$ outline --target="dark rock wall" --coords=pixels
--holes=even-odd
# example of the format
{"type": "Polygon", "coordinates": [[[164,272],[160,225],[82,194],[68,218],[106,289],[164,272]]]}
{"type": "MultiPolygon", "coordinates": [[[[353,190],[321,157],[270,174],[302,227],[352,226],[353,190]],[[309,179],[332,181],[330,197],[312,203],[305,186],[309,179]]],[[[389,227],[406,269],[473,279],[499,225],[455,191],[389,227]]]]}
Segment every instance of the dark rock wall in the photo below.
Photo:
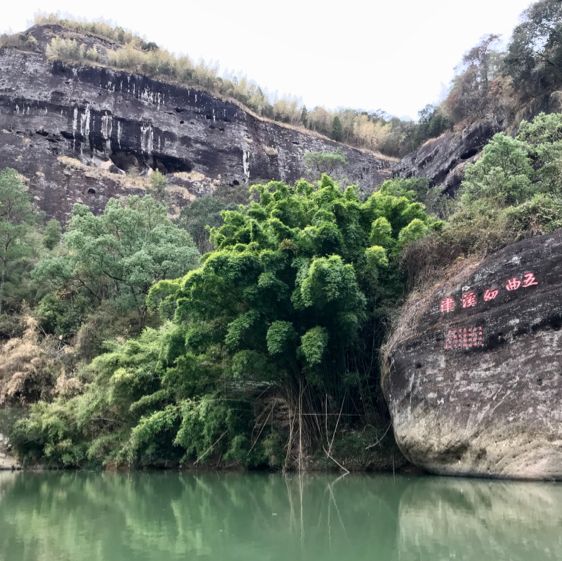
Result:
{"type": "Polygon", "coordinates": [[[108,198],[142,190],[147,186],[146,176],[155,168],[170,175],[170,183],[176,187],[178,203],[225,185],[235,186],[272,179],[294,180],[307,175],[303,159],[307,151],[342,151],[349,161],[342,175],[368,192],[390,175],[391,160],[337,143],[317,135],[258,118],[234,102],[220,99],[202,90],[187,88],[97,66],[76,67],[59,62],[50,62],[40,53],[0,48],[0,167],[13,166],[29,179],[31,190],[41,208],[49,215],[65,218],[74,202],[84,202],[97,210],[103,208],[108,198]]]}
{"type": "Polygon", "coordinates": [[[465,166],[476,159],[484,147],[494,134],[503,130],[496,120],[490,119],[478,121],[459,131],[447,131],[437,138],[428,140],[415,151],[403,158],[394,168],[393,172],[396,177],[424,177],[428,179],[431,186],[439,189],[444,193],[454,195],[462,180],[465,166]]]}
{"type": "Polygon", "coordinates": [[[396,440],[407,458],[417,465],[437,473],[538,479],[562,477],[562,230],[552,235],[532,238],[509,246],[479,263],[468,266],[450,280],[408,302],[389,345],[386,358],[387,370],[383,386],[393,421],[396,440]]]}

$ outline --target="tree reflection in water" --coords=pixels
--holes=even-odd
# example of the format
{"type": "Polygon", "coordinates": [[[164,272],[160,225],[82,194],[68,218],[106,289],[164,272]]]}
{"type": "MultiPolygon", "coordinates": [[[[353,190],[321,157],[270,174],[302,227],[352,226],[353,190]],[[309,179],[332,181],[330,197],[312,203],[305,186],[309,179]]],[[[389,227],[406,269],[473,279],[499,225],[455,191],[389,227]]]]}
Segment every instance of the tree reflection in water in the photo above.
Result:
{"type": "Polygon", "coordinates": [[[81,473],[0,473],[0,561],[45,561],[86,559],[96,561],[207,559],[211,560],[276,561],[298,560],[307,561],[355,560],[408,561],[482,560],[539,561],[559,559],[562,543],[562,484],[518,483],[423,477],[353,476],[338,478],[329,475],[283,476],[275,474],[81,473]]]}

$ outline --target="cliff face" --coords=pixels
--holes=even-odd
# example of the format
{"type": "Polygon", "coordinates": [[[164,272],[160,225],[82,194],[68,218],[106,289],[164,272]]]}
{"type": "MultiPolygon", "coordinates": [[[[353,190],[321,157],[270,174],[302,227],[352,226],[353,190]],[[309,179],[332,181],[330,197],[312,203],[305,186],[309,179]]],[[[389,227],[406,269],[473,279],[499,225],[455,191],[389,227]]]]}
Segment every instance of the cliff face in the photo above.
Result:
{"type": "Polygon", "coordinates": [[[386,353],[387,372],[382,385],[393,421],[396,440],[407,458],[417,465],[437,473],[536,479],[562,477],[562,230],[551,235],[532,238],[509,246],[479,263],[474,263],[406,305],[386,353]]]}
{"type": "MultiPolygon", "coordinates": [[[[97,66],[76,66],[47,60],[42,52],[25,51],[4,47],[0,52],[0,167],[12,166],[29,179],[30,189],[38,204],[50,216],[66,218],[74,202],[83,202],[99,212],[110,197],[145,191],[151,170],[157,169],[168,175],[168,190],[178,206],[198,195],[211,192],[225,185],[236,186],[272,179],[292,181],[307,175],[303,157],[308,152],[342,152],[349,162],[341,174],[365,191],[371,190],[390,175],[391,160],[337,143],[320,136],[259,118],[235,102],[221,99],[204,91],[156,81],[146,77],[97,66]]],[[[54,26],[44,26],[32,30],[39,43],[62,31],[54,26]]],[[[90,45],[99,39],[81,36],[84,43],[90,45]]]]}
{"type": "Polygon", "coordinates": [[[431,186],[439,189],[446,194],[453,195],[461,183],[466,165],[474,161],[478,156],[483,148],[496,132],[500,132],[502,128],[498,121],[491,119],[478,121],[459,131],[448,131],[438,137],[427,141],[415,151],[403,158],[395,167],[393,172],[395,176],[404,178],[415,177],[424,177],[428,179],[431,186]]]}
{"type": "Polygon", "coordinates": [[[402,178],[417,177],[427,178],[431,186],[450,196],[454,196],[463,179],[465,167],[476,160],[485,146],[496,133],[503,132],[514,136],[517,132],[520,124],[523,120],[530,121],[540,113],[562,113],[562,91],[555,91],[548,95],[521,103],[514,114],[506,109],[496,109],[496,114],[491,114],[484,118],[477,118],[462,128],[448,131],[437,137],[427,141],[414,151],[403,158],[393,167],[393,176],[402,178]]]}

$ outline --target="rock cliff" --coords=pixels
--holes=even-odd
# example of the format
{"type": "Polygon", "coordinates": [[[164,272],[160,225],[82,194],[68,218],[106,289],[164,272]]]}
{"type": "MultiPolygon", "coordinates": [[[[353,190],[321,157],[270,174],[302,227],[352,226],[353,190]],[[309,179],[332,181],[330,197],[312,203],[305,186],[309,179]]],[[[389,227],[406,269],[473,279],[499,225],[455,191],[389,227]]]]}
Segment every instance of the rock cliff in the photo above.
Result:
{"type": "Polygon", "coordinates": [[[402,159],[394,168],[394,176],[403,178],[416,177],[426,177],[432,186],[449,195],[453,195],[461,183],[466,165],[474,161],[478,156],[483,148],[495,133],[499,132],[503,129],[496,119],[483,119],[475,122],[461,130],[444,132],[441,136],[427,141],[416,150],[402,159]]]}
{"type": "MultiPolygon", "coordinates": [[[[337,143],[319,135],[259,118],[236,102],[220,98],[200,89],[181,86],[97,65],[79,66],[48,60],[43,51],[52,36],[73,34],[54,24],[34,27],[28,32],[37,47],[26,50],[5,47],[0,49],[0,167],[12,166],[29,180],[30,189],[38,205],[49,215],[64,219],[75,202],[83,202],[99,212],[110,197],[142,192],[148,187],[151,170],[157,169],[168,176],[168,191],[178,207],[202,193],[208,193],[225,185],[236,186],[272,179],[292,181],[308,174],[302,157],[308,152],[342,152],[349,162],[341,174],[368,192],[389,176],[393,161],[376,154],[337,143]]],[[[108,40],[82,33],[79,42],[90,47],[95,44],[107,47],[108,40]]]]}
{"type": "Polygon", "coordinates": [[[535,479],[562,478],[562,230],[551,235],[532,238],[513,244],[479,262],[466,265],[433,288],[409,300],[387,346],[383,387],[392,418],[396,440],[406,457],[416,465],[436,473],[535,479]]]}

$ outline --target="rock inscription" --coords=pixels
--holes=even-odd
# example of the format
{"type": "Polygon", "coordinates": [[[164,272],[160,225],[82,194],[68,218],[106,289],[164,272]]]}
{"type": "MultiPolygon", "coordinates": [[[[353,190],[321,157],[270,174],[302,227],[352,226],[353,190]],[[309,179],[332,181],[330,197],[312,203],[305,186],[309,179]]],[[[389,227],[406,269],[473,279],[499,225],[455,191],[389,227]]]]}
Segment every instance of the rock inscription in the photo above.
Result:
{"type": "Polygon", "coordinates": [[[476,263],[467,264],[460,272],[454,273],[407,304],[385,351],[385,373],[382,384],[392,418],[396,440],[404,454],[413,463],[434,473],[529,479],[562,479],[562,229],[548,235],[531,238],[515,243],[476,263]]]}

